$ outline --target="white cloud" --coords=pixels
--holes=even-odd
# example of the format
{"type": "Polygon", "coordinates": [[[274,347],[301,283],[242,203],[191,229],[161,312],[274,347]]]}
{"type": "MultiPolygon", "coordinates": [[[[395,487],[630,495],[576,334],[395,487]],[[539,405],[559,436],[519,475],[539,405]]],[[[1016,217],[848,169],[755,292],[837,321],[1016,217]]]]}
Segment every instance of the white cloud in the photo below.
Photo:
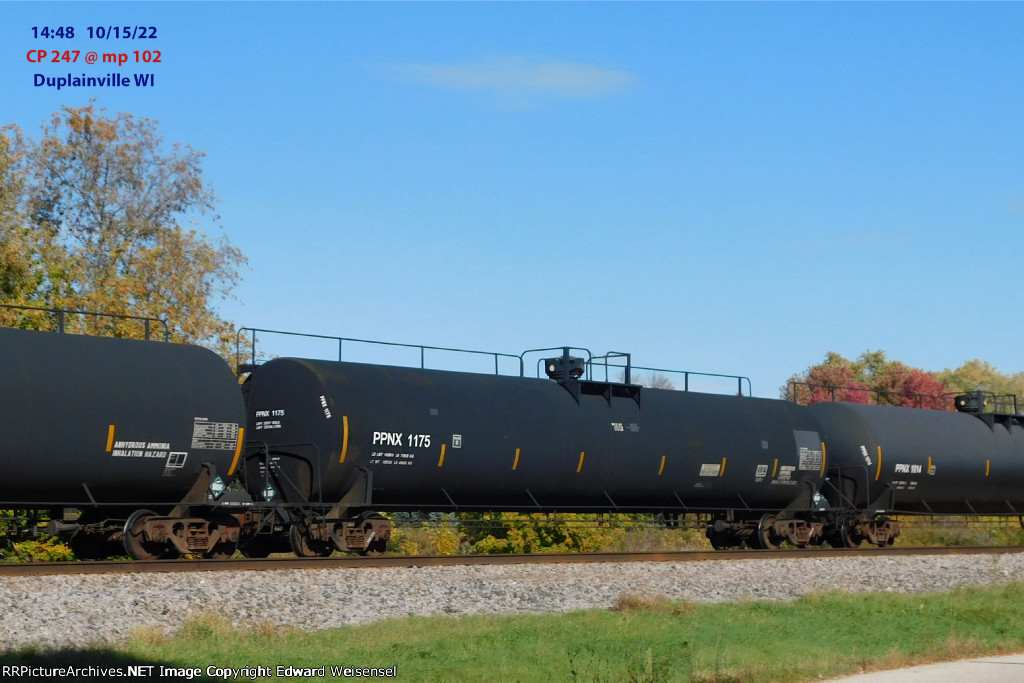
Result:
{"type": "Polygon", "coordinates": [[[449,90],[486,92],[501,99],[525,103],[543,99],[593,99],[621,94],[636,82],[636,77],[630,72],[603,68],[581,63],[550,60],[519,55],[494,55],[477,61],[446,64],[413,64],[397,65],[388,69],[388,75],[396,80],[449,90]]]}

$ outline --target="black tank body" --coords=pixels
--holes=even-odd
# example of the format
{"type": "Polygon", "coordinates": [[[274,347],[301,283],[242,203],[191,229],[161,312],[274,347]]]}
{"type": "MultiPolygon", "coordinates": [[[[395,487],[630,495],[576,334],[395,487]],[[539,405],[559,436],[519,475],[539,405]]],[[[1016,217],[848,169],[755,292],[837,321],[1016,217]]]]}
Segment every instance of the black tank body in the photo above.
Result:
{"type": "Polygon", "coordinates": [[[236,378],[222,359],[207,349],[186,345],[0,328],[0,472],[0,503],[12,505],[154,505],[178,503],[194,483],[200,462],[211,462],[221,476],[226,475],[239,452],[246,413],[236,378]]]}
{"type": "Polygon", "coordinates": [[[887,509],[927,513],[967,514],[971,513],[1014,514],[1024,510],[1024,431],[1016,419],[987,420],[975,415],[943,411],[834,402],[813,404],[809,409],[821,425],[830,461],[844,468],[833,470],[831,479],[843,490],[848,501],[861,508],[877,503],[887,509]]]}
{"type": "Polygon", "coordinates": [[[805,408],[781,401],[652,389],[605,392],[610,385],[584,383],[578,399],[560,383],[548,380],[314,360],[276,359],[254,369],[249,390],[249,488],[258,497],[267,479],[257,452],[267,450],[282,473],[271,495],[326,504],[338,501],[357,480],[357,467],[372,471],[374,508],[383,509],[631,510],[675,510],[732,507],[778,510],[790,503],[807,484],[818,489],[826,466],[817,424],[805,408]]]}

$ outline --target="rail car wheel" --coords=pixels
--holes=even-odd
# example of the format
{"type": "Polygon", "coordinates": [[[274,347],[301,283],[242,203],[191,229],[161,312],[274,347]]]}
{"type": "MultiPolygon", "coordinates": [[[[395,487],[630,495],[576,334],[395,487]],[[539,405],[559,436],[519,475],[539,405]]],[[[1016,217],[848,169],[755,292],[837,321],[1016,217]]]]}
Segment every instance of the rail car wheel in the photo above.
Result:
{"type": "Polygon", "coordinates": [[[153,560],[170,556],[168,544],[145,539],[144,530],[147,521],[156,515],[152,510],[140,509],[132,513],[125,522],[123,537],[123,544],[126,551],[134,560],[153,560]]]}
{"type": "Polygon", "coordinates": [[[294,554],[299,557],[328,557],[333,553],[334,549],[333,544],[329,541],[325,541],[318,539],[312,537],[306,526],[293,525],[289,532],[289,539],[290,545],[294,554]]]}
{"type": "Polygon", "coordinates": [[[761,519],[758,524],[757,530],[752,540],[755,547],[768,550],[777,549],[783,540],[776,534],[774,528],[775,516],[770,514],[765,514],[761,519]]]}
{"type": "MultiPolygon", "coordinates": [[[[359,554],[365,556],[378,556],[382,555],[386,552],[389,538],[379,538],[375,537],[367,546],[365,549],[359,551],[359,554]]],[[[361,516],[361,520],[382,520],[387,518],[378,513],[369,513],[361,516]]]]}

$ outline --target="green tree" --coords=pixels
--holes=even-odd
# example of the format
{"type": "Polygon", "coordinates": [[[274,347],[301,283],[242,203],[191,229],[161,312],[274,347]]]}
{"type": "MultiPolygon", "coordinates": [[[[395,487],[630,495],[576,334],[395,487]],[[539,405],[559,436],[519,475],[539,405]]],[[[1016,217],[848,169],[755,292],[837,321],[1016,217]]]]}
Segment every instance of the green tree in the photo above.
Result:
{"type": "Polygon", "coordinates": [[[951,391],[962,393],[978,390],[989,392],[998,396],[1014,395],[1020,398],[1024,397],[1024,372],[1009,375],[1000,372],[992,365],[979,359],[975,359],[966,362],[954,370],[946,369],[938,375],[949,387],[951,391]]]}
{"type": "Polygon", "coordinates": [[[856,380],[861,383],[869,386],[876,382],[878,378],[884,374],[890,363],[887,359],[884,351],[878,350],[873,351],[867,350],[860,355],[855,362],[848,362],[856,380]]]}
{"type": "Polygon", "coordinates": [[[4,302],[22,303],[38,288],[39,282],[34,278],[32,259],[33,249],[30,244],[31,232],[28,228],[24,212],[24,180],[25,142],[20,130],[14,126],[0,127],[0,296],[4,302]]]}
{"type": "MultiPolygon", "coordinates": [[[[19,131],[7,127],[2,170],[12,168],[4,178],[1,213],[12,225],[4,228],[5,262],[4,298],[37,305],[164,318],[170,322],[173,340],[204,344],[226,351],[233,326],[215,313],[214,305],[233,290],[246,257],[224,237],[212,239],[194,228],[204,215],[216,221],[213,192],[201,174],[204,154],[184,145],[164,146],[155,121],[122,113],[112,117],[92,103],[78,108],[66,107],[53,115],[38,141],[25,144],[19,131]]],[[[141,336],[140,326],[88,318],[77,322],[81,331],[122,336],[141,336]]]]}

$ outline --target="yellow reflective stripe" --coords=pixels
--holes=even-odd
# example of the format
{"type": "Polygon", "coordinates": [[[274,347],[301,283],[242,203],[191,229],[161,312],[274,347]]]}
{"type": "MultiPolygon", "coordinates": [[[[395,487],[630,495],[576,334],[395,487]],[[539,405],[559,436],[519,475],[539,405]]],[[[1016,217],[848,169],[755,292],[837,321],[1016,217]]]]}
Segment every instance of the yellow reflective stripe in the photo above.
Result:
{"type": "Polygon", "coordinates": [[[719,476],[724,476],[726,465],[727,458],[723,457],[719,476]]]}
{"type": "Polygon", "coordinates": [[[511,469],[516,470],[518,465],[520,454],[520,449],[516,448],[515,455],[513,465],[511,469]]]}
{"type": "Polygon", "coordinates": [[[446,445],[447,444],[442,444],[440,456],[437,467],[442,467],[443,465],[445,455],[446,445]]]}
{"type": "Polygon", "coordinates": [[[882,468],[882,450],[880,445],[877,449],[878,451],[878,462],[875,480],[879,480],[882,468]]]}
{"type": "Polygon", "coordinates": [[[661,462],[659,470],[658,475],[661,476],[664,470],[666,462],[666,457],[664,454],[661,459],[661,462]]]}
{"type": "Polygon", "coordinates": [[[990,473],[990,460],[986,460],[986,475],[984,476],[988,477],[990,473]]]}
{"type": "Polygon", "coordinates": [[[343,431],[343,439],[339,462],[344,463],[346,458],[349,436],[349,428],[347,416],[342,415],[343,431]]]}
{"type": "Polygon", "coordinates": [[[578,473],[581,472],[584,460],[585,452],[581,452],[576,472],[578,473]]]}
{"type": "Polygon", "coordinates": [[[928,459],[928,469],[927,473],[931,475],[932,465],[932,459],[930,456],[928,459]]]}
{"type": "Polygon", "coordinates": [[[114,443],[115,425],[111,424],[108,428],[108,436],[106,446],[106,452],[112,452],[114,443]]]}
{"type": "Polygon", "coordinates": [[[244,440],[244,428],[239,427],[238,434],[238,438],[233,460],[228,472],[228,475],[233,475],[236,469],[241,453],[244,440]]]}
{"type": "Polygon", "coordinates": [[[823,458],[822,461],[822,465],[820,473],[820,476],[824,477],[826,466],[827,455],[826,454],[826,446],[824,442],[822,442],[822,454],[823,458]]]}
{"type": "Polygon", "coordinates": [[[776,477],[778,470],[778,460],[777,457],[774,461],[772,476],[773,478],[776,477]]]}

